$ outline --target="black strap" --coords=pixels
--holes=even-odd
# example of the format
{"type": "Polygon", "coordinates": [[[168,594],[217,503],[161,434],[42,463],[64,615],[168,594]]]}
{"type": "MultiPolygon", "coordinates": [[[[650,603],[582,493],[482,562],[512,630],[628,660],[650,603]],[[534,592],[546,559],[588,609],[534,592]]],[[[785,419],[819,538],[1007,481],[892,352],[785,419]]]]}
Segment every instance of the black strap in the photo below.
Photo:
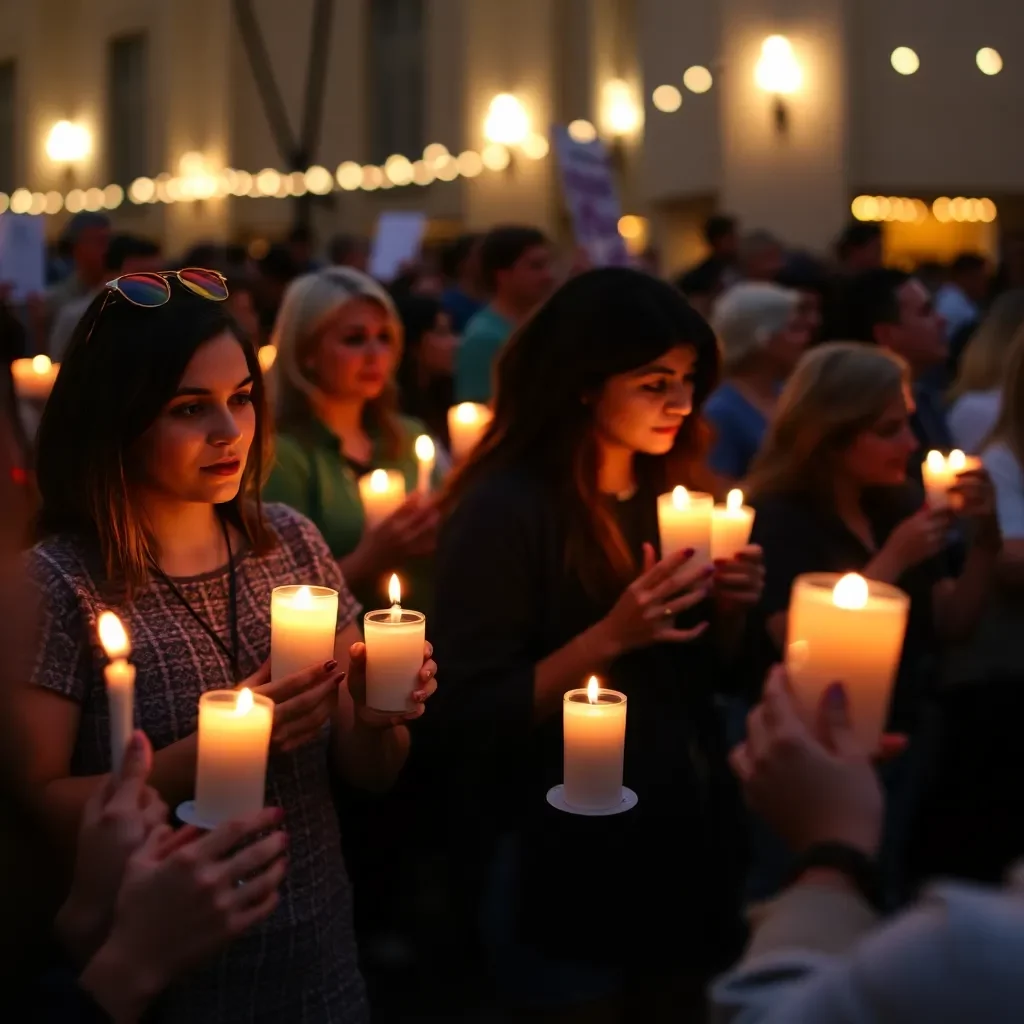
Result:
{"type": "Polygon", "coordinates": [[[876,862],[861,850],[843,842],[823,842],[810,846],[801,856],[791,878],[791,884],[807,871],[814,868],[828,868],[844,874],[868,903],[877,910],[883,910],[883,895],[880,873],[876,862]]]}
{"type": "Polygon", "coordinates": [[[193,606],[173,581],[154,563],[153,568],[156,575],[161,579],[176,598],[225,654],[231,665],[233,679],[236,684],[241,681],[237,608],[237,594],[235,566],[228,526],[223,517],[219,517],[227,549],[229,576],[229,606],[231,641],[231,648],[227,646],[219,634],[212,626],[193,606]]]}

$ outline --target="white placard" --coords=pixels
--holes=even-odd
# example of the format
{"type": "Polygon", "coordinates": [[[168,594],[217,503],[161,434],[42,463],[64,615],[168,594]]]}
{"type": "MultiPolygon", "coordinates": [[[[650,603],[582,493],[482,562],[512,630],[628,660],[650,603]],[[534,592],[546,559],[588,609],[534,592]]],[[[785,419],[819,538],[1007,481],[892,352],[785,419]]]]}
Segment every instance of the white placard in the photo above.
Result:
{"type": "Polygon", "coordinates": [[[22,304],[32,295],[42,295],[45,290],[45,217],[8,213],[0,214],[0,284],[11,285],[11,302],[22,304]]]}
{"type": "Polygon", "coordinates": [[[372,245],[368,272],[379,281],[390,282],[397,277],[403,264],[414,261],[419,257],[426,224],[426,215],[420,212],[404,212],[393,211],[382,213],[378,219],[372,245]]]}

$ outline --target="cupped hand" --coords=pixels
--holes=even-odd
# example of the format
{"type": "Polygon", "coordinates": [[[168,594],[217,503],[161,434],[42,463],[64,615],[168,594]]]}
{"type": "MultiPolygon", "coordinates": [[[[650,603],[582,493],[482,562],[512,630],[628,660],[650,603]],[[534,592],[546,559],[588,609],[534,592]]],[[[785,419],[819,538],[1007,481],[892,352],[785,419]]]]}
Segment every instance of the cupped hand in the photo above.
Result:
{"type": "Polygon", "coordinates": [[[954,517],[949,509],[935,509],[926,505],[902,521],[892,532],[883,546],[883,551],[892,557],[901,573],[939,554],[948,544],[948,533],[954,517]]]}
{"type": "Polygon", "coordinates": [[[726,613],[746,612],[760,602],[764,590],[765,578],[763,551],[759,545],[747,545],[731,559],[719,559],[714,562],[715,574],[713,580],[713,597],[718,611],[726,613]]]}
{"type": "Polygon", "coordinates": [[[126,749],[120,776],[111,775],[95,791],[86,803],[78,836],[72,885],[68,896],[58,915],[57,924],[58,933],[74,955],[83,959],[99,946],[108,928],[128,860],[156,828],[167,822],[168,809],[155,790],[147,785],[152,759],[152,749],[144,733],[136,731],[126,749]]]}
{"type": "Polygon", "coordinates": [[[436,547],[440,516],[435,504],[427,498],[417,493],[412,495],[393,513],[367,532],[366,541],[370,548],[372,564],[380,570],[397,565],[408,559],[432,554],[436,547]]]}
{"type": "Polygon", "coordinates": [[[319,664],[280,680],[270,681],[270,667],[268,663],[241,685],[274,701],[274,719],[271,740],[272,750],[281,753],[290,752],[318,738],[324,725],[329,722],[337,706],[337,691],[345,676],[345,671],[338,671],[338,663],[333,659],[323,664],[319,664]]]}
{"type": "Polygon", "coordinates": [[[424,660],[418,675],[416,687],[410,698],[410,709],[402,714],[379,711],[368,707],[366,703],[366,645],[359,641],[350,647],[348,687],[359,721],[372,728],[384,729],[420,718],[425,712],[425,702],[437,691],[437,664],[432,660],[433,648],[429,642],[424,644],[424,660]]]}
{"type": "Polygon", "coordinates": [[[951,503],[959,515],[974,520],[983,520],[994,519],[996,514],[996,499],[995,488],[987,471],[983,467],[958,474],[956,482],[950,489],[951,503]]]}

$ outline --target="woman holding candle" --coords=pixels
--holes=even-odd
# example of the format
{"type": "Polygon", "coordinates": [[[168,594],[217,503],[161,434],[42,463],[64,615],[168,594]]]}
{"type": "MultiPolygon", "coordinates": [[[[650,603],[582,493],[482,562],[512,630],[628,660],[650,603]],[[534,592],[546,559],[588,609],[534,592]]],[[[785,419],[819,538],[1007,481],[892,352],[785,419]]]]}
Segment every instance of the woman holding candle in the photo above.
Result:
{"type": "MultiPolygon", "coordinates": [[[[42,788],[49,815],[69,838],[85,804],[109,767],[109,712],[96,633],[100,611],[113,608],[133,641],[135,719],[156,747],[151,783],[170,807],[190,798],[195,788],[199,699],[204,692],[242,686],[275,703],[265,801],[283,808],[290,842],[290,870],[280,907],[265,925],[235,944],[218,962],[168,993],[166,1015],[171,1021],[363,1021],[366,1009],[351,926],[351,901],[330,792],[328,764],[366,785],[387,785],[404,761],[409,736],[396,717],[375,715],[363,706],[364,656],[356,623],[357,607],[319,533],[305,518],[281,506],[260,507],[259,488],[269,431],[258,359],[252,345],[239,339],[224,306],[224,280],[208,271],[184,271],[179,274],[131,275],[105,288],[76,331],[41,426],[39,449],[42,541],[29,558],[43,601],[41,636],[26,713],[34,777],[42,788]],[[326,587],[340,594],[334,658],[282,679],[269,680],[271,590],[289,584],[326,587]]],[[[433,664],[427,662],[417,700],[432,690],[433,664]]]]}
{"type": "Polygon", "coordinates": [[[636,271],[609,268],[585,273],[568,282],[521,328],[499,362],[494,422],[484,440],[452,483],[439,557],[434,639],[453,675],[445,700],[421,730],[453,761],[469,810],[454,833],[461,848],[481,851],[484,933],[507,997],[538,1007],[624,997],[635,1020],[662,1020],[653,1002],[674,992],[674,1021],[701,1004],[704,978],[731,953],[739,933],[735,805],[712,690],[727,680],[746,612],[761,596],[760,552],[748,547],[718,575],[686,549],[659,561],[657,498],[677,485],[708,488],[701,464],[706,433],[698,414],[717,377],[717,347],[711,330],[674,288],[636,271]],[[592,672],[601,675],[603,686],[628,697],[623,782],[639,796],[637,807],[618,817],[589,820],[548,807],[544,793],[563,780],[563,695],[584,686],[592,672]]]}
{"type": "MultiPolygon", "coordinates": [[[[429,611],[431,586],[425,558],[434,552],[438,516],[431,502],[419,495],[415,441],[427,427],[398,414],[395,372],[402,353],[402,325],[389,295],[369,277],[353,269],[337,267],[300,277],[287,287],[272,337],[278,351],[278,429],[276,460],[264,492],[265,499],[284,502],[307,516],[319,527],[354,593],[366,607],[376,607],[385,595],[388,576],[397,569],[406,580],[408,597],[417,607],[429,611]],[[387,513],[371,527],[359,484],[380,469],[396,471],[407,497],[390,505],[387,513]]],[[[440,470],[435,470],[434,485],[440,481],[440,470]]],[[[363,486],[372,490],[372,479],[363,486]]]]}

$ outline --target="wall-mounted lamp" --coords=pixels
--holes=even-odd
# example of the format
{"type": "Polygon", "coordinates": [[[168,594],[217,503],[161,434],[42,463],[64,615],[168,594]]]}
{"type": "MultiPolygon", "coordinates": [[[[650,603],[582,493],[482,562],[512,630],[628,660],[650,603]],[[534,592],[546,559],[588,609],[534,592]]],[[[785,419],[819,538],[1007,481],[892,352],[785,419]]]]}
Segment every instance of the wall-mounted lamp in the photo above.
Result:
{"type": "Polygon", "coordinates": [[[602,90],[601,111],[603,126],[607,134],[615,138],[623,138],[634,134],[643,123],[643,110],[632,87],[625,80],[616,78],[607,81],[602,90]]]}
{"type": "Polygon", "coordinates": [[[74,165],[84,160],[92,150],[92,139],[90,131],[83,125],[66,120],[60,120],[55,123],[48,132],[45,142],[45,151],[50,161],[62,166],[69,186],[73,183],[74,165]]]}
{"type": "Polygon", "coordinates": [[[530,134],[530,118],[521,101],[511,93],[503,93],[495,96],[491,101],[484,123],[484,135],[489,143],[507,146],[516,146],[522,144],[530,134]]]}
{"type": "Polygon", "coordinates": [[[760,57],[755,68],[755,81],[758,87],[773,96],[773,114],[777,132],[781,135],[787,134],[789,118],[788,109],[784,97],[797,92],[801,86],[803,77],[802,70],[794,55],[791,43],[785,36],[776,35],[766,38],[762,44],[760,57]]]}

